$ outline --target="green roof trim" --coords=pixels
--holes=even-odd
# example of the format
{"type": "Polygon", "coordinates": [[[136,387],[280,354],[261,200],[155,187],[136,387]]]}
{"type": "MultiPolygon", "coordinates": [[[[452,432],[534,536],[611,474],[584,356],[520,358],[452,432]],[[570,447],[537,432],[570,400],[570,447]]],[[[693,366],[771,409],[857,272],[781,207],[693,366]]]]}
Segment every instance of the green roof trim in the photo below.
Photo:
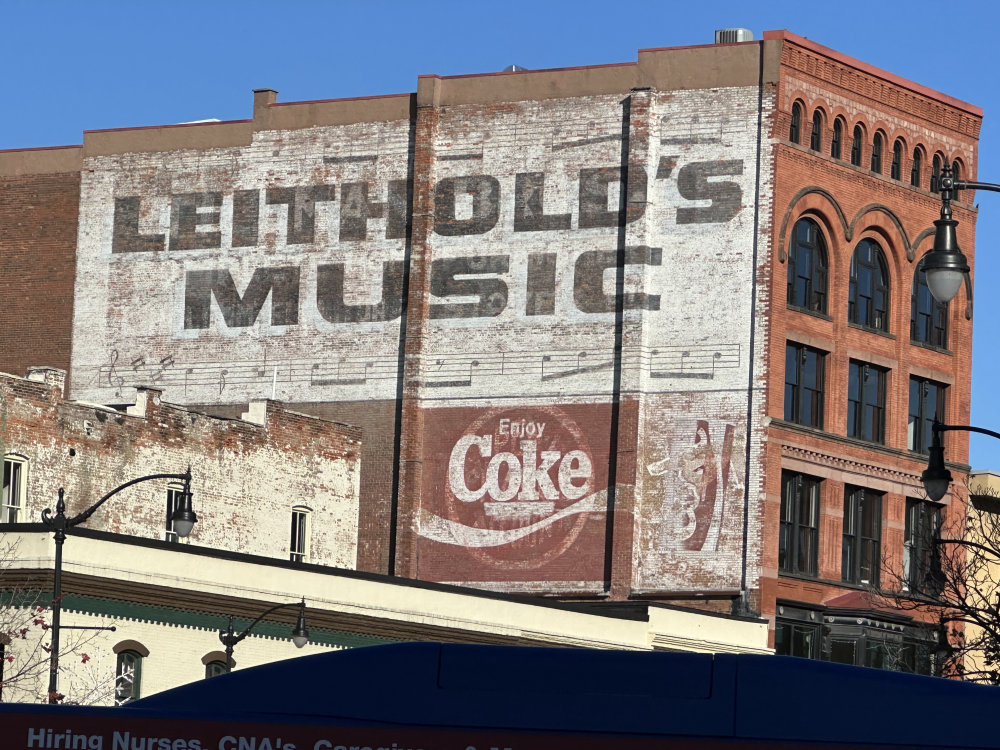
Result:
{"type": "MultiPolygon", "coordinates": [[[[63,596],[62,610],[75,611],[105,617],[144,621],[218,631],[225,629],[228,625],[228,617],[184,610],[76,595],[68,594],[63,596]]],[[[399,642],[393,639],[314,628],[307,620],[311,644],[350,648],[399,642]]],[[[252,635],[282,639],[291,639],[290,625],[263,621],[255,625],[252,635]]],[[[234,618],[233,629],[239,633],[251,623],[252,619],[234,618]]],[[[51,599],[51,592],[39,592],[38,602],[48,603],[51,599]]],[[[11,598],[6,591],[0,600],[11,598]]]]}

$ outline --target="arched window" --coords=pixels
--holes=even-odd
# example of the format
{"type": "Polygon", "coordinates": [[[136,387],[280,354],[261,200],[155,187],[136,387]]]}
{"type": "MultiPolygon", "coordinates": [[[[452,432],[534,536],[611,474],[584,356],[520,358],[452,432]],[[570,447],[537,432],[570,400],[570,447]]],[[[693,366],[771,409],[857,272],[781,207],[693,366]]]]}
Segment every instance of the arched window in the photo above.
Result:
{"type": "Polygon", "coordinates": [[[115,687],[115,705],[122,705],[137,699],[141,696],[141,671],[143,656],[138,651],[127,649],[118,652],[115,687]]]}
{"type": "Polygon", "coordinates": [[[921,181],[922,157],[920,149],[916,148],[913,153],[913,158],[911,170],[910,182],[911,186],[920,187],[921,181]]]}
{"type": "Polygon", "coordinates": [[[870,239],[864,239],[857,245],[851,261],[849,291],[849,322],[874,330],[888,331],[889,307],[889,279],[887,265],[883,251],[877,243],[870,239]]]}
{"type": "Polygon", "coordinates": [[[870,165],[871,171],[882,174],[882,162],[883,140],[881,133],[876,133],[873,139],[871,159],[870,165]]]}
{"type": "Polygon", "coordinates": [[[838,159],[842,159],[843,122],[839,119],[835,119],[833,127],[833,134],[831,142],[831,157],[838,159]]]}
{"type": "Polygon", "coordinates": [[[800,136],[802,112],[802,108],[799,102],[795,102],[792,107],[789,135],[789,140],[794,143],[800,143],[800,136]]]}
{"type": "Polygon", "coordinates": [[[817,109],[814,113],[812,120],[812,129],[810,137],[810,149],[816,151],[821,151],[821,135],[823,123],[823,119],[821,111],[817,109]]]}
{"type": "Polygon", "coordinates": [[[209,678],[228,673],[229,670],[227,668],[224,660],[206,662],[205,667],[205,678],[209,678]]]}
{"type": "Polygon", "coordinates": [[[812,220],[803,218],[799,220],[794,227],[788,261],[787,294],[787,305],[821,313],[827,311],[827,255],[824,239],[817,224],[812,220]]]}
{"type": "Polygon", "coordinates": [[[898,139],[894,142],[893,150],[893,154],[890,173],[891,178],[897,180],[901,180],[901,170],[903,147],[902,141],[898,139]]]}
{"type": "Polygon", "coordinates": [[[960,172],[960,163],[956,160],[952,162],[952,177],[956,180],[961,179],[960,172]]]}
{"type": "Polygon", "coordinates": [[[864,137],[862,129],[860,125],[855,125],[853,132],[853,138],[851,152],[851,164],[855,166],[861,166],[862,152],[862,144],[864,137]]]}
{"type": "Polygon", "coordinates": [[[930,182],[930,191],[936,193],[939,191],[939,180],[941,171],[942,161],[939,154],[935,154],[932,161],[932,168],[930,182]]]}
{"type": "Polygon", "coordinates": [[[937,348],[946,349],[947,343],[948,305],[937,300],[931,295],[921,261],[917,266],[914,277],[911,301],[911,341],[918,343],[923,343],[937,348]]]}

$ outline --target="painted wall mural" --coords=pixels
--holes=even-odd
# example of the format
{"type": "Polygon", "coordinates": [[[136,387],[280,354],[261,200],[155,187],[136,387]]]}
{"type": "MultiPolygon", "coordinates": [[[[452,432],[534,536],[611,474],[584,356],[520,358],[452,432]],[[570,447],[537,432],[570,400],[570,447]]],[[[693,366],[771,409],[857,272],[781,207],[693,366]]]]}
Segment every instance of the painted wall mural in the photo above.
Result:
{"type": "MultiPolygon", "coordinates": [[[[426,250],[430,294],[413,388],[425,413],[421,435],[426,465],[415,527],[420,577],[514,588],[599,589],[604,574],[611,403],[619,397],[631,404],[639,447],[636,489],[635,587],[652,590],[731,585],[725,570],[739,555],[746,472],[747,404],[750,370],[756,213],[767,186],[758,184],[758,92],[754,87],[652,93],[643,107],[624,108],[622,95],[441,108],[431,135],[432,230],[426,250]],[[676,564],[699,572],[682,580],[676,564]],[[623,161],[628,165],[628,190],[622,185],[623,161]]],[[[109,403],[129,401],[136,384],[160,386],[167,401],[195,404],[230,404],[268,397],[300,404],[395,400],[404,377],[400,355],[411,170],[411,123],[399,121],[256,132],[251,146],[91,157],[83,172],[72,371],[73,397],[109,403]]]]}

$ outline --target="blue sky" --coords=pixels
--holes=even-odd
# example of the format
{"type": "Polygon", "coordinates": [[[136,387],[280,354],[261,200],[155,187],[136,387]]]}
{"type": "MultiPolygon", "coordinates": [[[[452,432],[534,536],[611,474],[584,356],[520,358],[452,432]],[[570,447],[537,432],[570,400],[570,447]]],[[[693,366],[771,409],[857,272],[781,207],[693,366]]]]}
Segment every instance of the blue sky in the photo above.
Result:
{"type": "MultiPolygon", "coordinates": [[[[83,130],[171,123],[210,118],[239,119],[251,117],[252,88],[278,89],[280,102],[415,91],[417,75],[495,72],[513,63],[533,69],[634,61],[639,48],[711,43],[715,28],[746,26],[759,40],[764,30],[784,29],[985,109],[978,179],[1000,182],[1000,32],[1000,3],[988,0],[954,3],[886,1],[846,6],[838,3],[721,1],[548,2],[544,0],[312,2],[303,0],[219,2],[208,0],[59,2],[0,0],[0,70],[3,74],[0,114],[0,149],[78,144],[83,130]]],[[[1000,246],[1000,194],[978,193],[983,208],[978,221],[972,412],[972,424],[1000,431],[1000,393],[995,384],[1000,355],[1000,246]]],[[[1000,441],[973,435],[970,461],[974,468],[1000,470],[1000,441]]]]}

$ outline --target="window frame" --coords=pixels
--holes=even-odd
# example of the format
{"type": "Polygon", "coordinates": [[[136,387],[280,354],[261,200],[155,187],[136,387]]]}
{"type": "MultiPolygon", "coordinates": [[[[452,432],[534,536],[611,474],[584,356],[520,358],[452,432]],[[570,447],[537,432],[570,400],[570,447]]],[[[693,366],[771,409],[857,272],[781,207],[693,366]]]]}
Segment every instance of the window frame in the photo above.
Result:
{"type": "Polygon", "coordinates": [[[833,125],[833,132],[831,142],[831,149],[830,153],[831,157],[838,160],[842,160],[843,126],[843,121],[839,118],[835,118],[833,125]]]}
{"type": "Polygon", "coordinates": [[[818,109],[814,111],[812,119],[812,126],[810,136],[810,149],[814,151],[821,151],[822,147],[822,139],[823,113],[818,109]]]}
{"type": "Polygon", "coordinates": [[[16,454],[6,454],[3,458],[3,484],[0,493],[0,524],[16,523],[23,522],[21,518],[26,512],[28,461],[26,457],[16,454]],[[12,500],[11,494],[16,495],[12,500]],[[13,484],[13,490],[10,489],[13,484]]]}
{"type": "Polygon", "coordinates": [[[939,184],[942,165],[942,155],[935,153],[932,159],[932,165],[929,191],[935,193],[939,193],[939,184]]]}
{"type": "Polygon", "coordinates": [[[849,365],[847,436],[853,438],[880,444],[885,444],[886,401],[887,383],[889,370],[867,362],[851,359],[849,365]],[[874,374],[875,378],[874,388],[868,387],[868,382],[874,374]]]}
{"type": "Polygon", "coordinates": [[[828,257],[825,238],[817,223],[806,216],[797,220],[793,228],[788,256],[786,286],[786,303],[789,307],[822,314],[827,314],[828,257]]]}
{"type": "Polygon", "coordinates": [[[170,542],[177,543],[181,541],[180,537],[173,529],[173,518],[176,511],[181,504],[184,491],[184,484],[171,482],[167,487],[166,502],[165,527],[164,536],[165,540],[170,542]]]}
{"type": "Polygon", "coordinates": [[[871,158],[870,163],[870,167],[871,171],[878,174],[882,174],[882,163],[883,137],[880,132],[876,132],[873,137],[871,158]]]}
{"type": "Polygon", "coordinates": [[[826,352],[794,341],[786,341],[784,412],[784,420],[790,422],[823,430],[825,391],[825,362],[826,352]],[[810,356],[816,358],[812,364],[813,376],[810,382],[805,382],[808,373],[810,356]],[[794,367],[789,366],[790,361],[794,367]]]}
{"type": "Polygon", "coordinates": [[[816,578],[818,574],[818,543],[819,521],[823,480],[803,473],[783,470],[782,475],[779,539],[779,572],[816,578]],[[804,506],[808,506],[806,512],[809,518],[802,518],[804,506]]]}
{"type": "Polygon", "coordinates": [[[134,649],[124,649],[118,652],[116,665],[114,702],[115,706],[124,705],[140,698],[143,655],[134,649]],[[124,669],[131,661],[132,674],[127,692],[122,685],[122,680],[124,676],[124,669]]]}
{"type": "Polygon", "coordinates": [[[224,660],[212,660],[205,663],[205,679],[226,674],[230,671],[227,666],[224,660]]]}
{"type": "Polygon", "coordinates": [[[904,524],[903,551],[903,591],[926,591],[922,586],[929,570],[934,553],[934,539],[941,530],[943,505],[923,499],[908,497],[906,501],[904,524]]]}
{"type": "Polygon", "coordinates": [[[877,588],[880,583],[882,510],[884,503],[884,494],[864,487],[849,485],[845,485],[842,543],[841,578],[843,582],[877,588]]]}
{"type": "Polygon", "coordinates": [[[862,145],[864,141],[864,133],[863,128],[859,125],[855,125],[852,135],[852,143],[850,163],[854,166],[860,167],[862,163],[862,145]]]}
{"type": "Polygon", "coordinates": [[[801,136],[801,123],[803,107],[799,101],[795,101],[792,106],[789,130],[789,141],[796,144],[800,144],[801,136]]]}
{"type": "Polygon", "coordinates": [[[922,344],[941,350],[948,350],[948,341],[949,303],[941,303],[931,293],[926,279],[926,275],[921,261],[915,269],[911,298],[910,340],[914,343],[922,344]]]}
{"type": "Polygon", "coordinates": [[[864,238],[858,242],[852,255],[849,274],[848,318],[851,323],[873,331],[889,332],[891,289],[888,264],[885,254],[881,246],[871,238],[864,238]],[[862,283],[863,279],[868,279],[867,285],[862,283]]]}
{"type": "Polygon", "coordinates": [[[291,533],[289,553],[289,558],[292,562],[309,563],[311,555],[311,523],[312,509],[307,506],[297,505],[291,509],[291,533]]]}
{"type": "Polygon", "coordinates": [[[948,388],[946,384],[928,378],[911,375],[909,381],[908,401],[907,444],[908,450],[928,456],[932,440],[932,425],[934,421],[945,423],[946,407],[948,388]],[[933,414],[928,413],[930,389],[933,389],[934,397],[933,414]]]}
{"type": "Polygon", "coordinates": [[[921,149],[918,147],[913,150],[911,169],[910,185],[919,188],[921,184],[922,156],[921,149]]]}
{"type": "Polygon", "coordinates": [[[901,172],[903,148],[903,144],[901,139],[898,139],[894,142],[892,160],[890,168],[890,177],[895,180],[900,181],[901,179],[901,172]]]}

